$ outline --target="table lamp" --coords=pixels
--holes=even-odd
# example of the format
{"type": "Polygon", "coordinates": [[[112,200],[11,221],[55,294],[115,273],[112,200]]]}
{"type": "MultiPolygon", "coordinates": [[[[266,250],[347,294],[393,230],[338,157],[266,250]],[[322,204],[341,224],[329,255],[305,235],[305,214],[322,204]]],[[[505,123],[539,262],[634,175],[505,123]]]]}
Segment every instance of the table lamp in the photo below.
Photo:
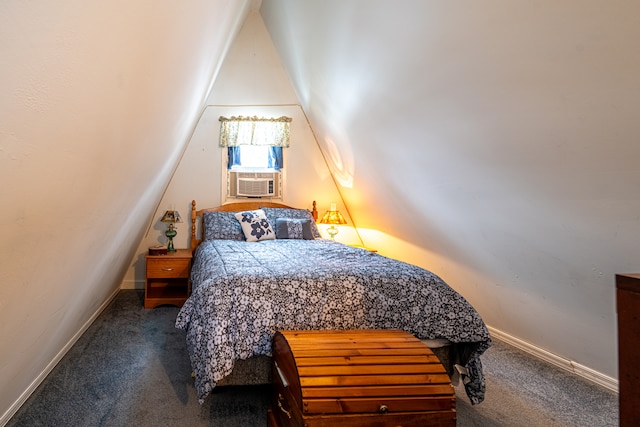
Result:
{"type": "Polygon", "coordinates": [[[168,239],[167,252],[176,252],[173,243],[173,239],[177,234],[174,224],[183,222],[180,215],[178,211],[172,210],[167,210],[162,217],[161,222],[169,223],[168,229],[166,230],[165,235],[168,239]]]}
{"type": "Polygon", "coordinates": [[[330,208],[323,216],[319,222],[321,224],[331,224],[331,227],[327,228],[327,232],[330,236],[333,241],[340,230],[334,225],[346,224],[346,221],[342,215],[336,208],[336,204],[332,203],[330,208]]]}

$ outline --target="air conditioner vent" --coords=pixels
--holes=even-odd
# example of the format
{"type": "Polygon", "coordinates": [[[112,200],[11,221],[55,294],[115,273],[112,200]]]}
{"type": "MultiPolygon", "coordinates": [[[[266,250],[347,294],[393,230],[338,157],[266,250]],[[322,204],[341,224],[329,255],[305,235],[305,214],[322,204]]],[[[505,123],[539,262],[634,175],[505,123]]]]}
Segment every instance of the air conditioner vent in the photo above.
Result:
{"type": "Polygon", "coordinates": [[[230,171],[228,174],[228,197],[239,197],[262,198],[260,197],[276,198],[280,197],[281,189],[280,172],[238,172],[230,171]]]}

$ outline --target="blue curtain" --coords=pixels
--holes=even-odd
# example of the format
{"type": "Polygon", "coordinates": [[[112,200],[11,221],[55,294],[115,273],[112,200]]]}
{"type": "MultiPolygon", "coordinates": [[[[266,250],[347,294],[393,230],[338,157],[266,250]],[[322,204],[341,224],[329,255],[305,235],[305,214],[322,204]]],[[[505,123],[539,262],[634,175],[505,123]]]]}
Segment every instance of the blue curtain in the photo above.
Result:
{"type": "Polygon", "coordinates": [[[277,170],[281,170],[283,166],[283,148],[276,146],[271,146],[269,149],[269,157],[268,166],[277,170]]]}
{"type": "Polygon", "coordinates": [[[232,166],[239,166],[240,164],[240,146],[234,146],[232,147],[228,147],[228,169],[232,169],[232,166]]]}

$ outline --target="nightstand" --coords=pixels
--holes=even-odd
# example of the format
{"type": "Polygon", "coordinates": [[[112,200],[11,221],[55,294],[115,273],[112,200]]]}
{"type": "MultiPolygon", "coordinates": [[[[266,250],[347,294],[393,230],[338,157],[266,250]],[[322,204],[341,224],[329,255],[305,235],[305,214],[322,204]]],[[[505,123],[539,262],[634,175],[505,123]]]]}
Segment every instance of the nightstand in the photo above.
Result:
{"type": "Polygon", "coordinates": [[[190,273],[192,254],[191,249],[177,249],[177,252],[171,252],[166,255],[146,255],[146,276],[144,302],[144,308],[152,308],[164,304],[182,306],[190,294],[190,273]]]}

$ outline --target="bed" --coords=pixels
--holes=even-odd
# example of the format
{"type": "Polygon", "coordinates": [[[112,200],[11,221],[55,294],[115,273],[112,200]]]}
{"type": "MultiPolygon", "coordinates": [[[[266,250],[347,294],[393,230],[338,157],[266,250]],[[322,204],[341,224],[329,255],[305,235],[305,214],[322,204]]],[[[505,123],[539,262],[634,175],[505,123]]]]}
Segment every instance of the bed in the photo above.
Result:
{"type": "Polygon", "coordinates": [[[436,275],[424,269],[368,251],[321,238],[316,226],[317,214],[314,201],[312,210],[294,208],[273,202],[251,201],[198,210],[194,199],[191,214],[191,248],[194,252],[191,275],[192,293],[177,315],[176,328],[186,331],[186,343],[192,366],[198,398],[201,404],[217,385],[269,383],[272,338],[277,330],[384,329],[403,329],[424,341],[438,356],[454,379],[461,378],[471,403],[475,405],[484,399],[485,385],[480,356],[491,344],[490,334],[480,316],[470,304],[436,275]]]}

